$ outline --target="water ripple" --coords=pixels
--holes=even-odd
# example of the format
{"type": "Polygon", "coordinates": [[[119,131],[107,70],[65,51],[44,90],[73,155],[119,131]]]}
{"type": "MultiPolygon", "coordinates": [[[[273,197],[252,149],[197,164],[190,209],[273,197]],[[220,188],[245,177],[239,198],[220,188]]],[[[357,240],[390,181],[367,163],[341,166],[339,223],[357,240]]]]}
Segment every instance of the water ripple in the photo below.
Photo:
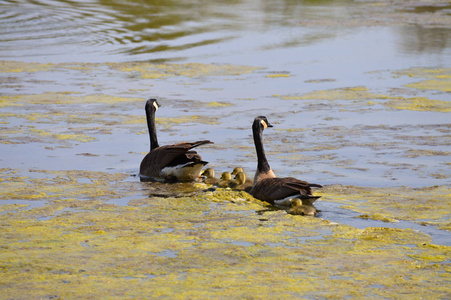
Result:
{"type": "Polygon", "coordinates": [[[192,10],[188,13],[184,6],[193,4],[184,4],[174,10],[173,4],[149,4],[145,2],[124,5],[120,2],[110,1],[75,3],[68,1],[41,0],[37,1],[17,1],[0,1],[0,42],[6,46],[0,52],[3,57],[33,56],[33,50],[48,47],[51,54],[94,52],[93,46],[97,47],[95,51],[105,53],[126,53],[134,55],[139,54],[172,51],[179,51],[201,46],[215,44],[234,37],[229,33],[209,34],[216,26],[215,21],[210,21],[206,18],[200,22],[196,19],[202,19],[202,10],[193,15],[192,10]]]}

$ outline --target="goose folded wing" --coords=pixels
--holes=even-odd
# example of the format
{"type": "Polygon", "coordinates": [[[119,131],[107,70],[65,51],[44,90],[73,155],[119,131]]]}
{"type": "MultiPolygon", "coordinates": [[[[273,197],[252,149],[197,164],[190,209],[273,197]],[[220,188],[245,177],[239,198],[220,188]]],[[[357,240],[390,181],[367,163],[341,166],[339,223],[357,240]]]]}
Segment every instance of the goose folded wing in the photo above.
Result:
{"type": "Polygon", "coordinates": [[[311,191],[310,184],[307,182],[299,180],[295,178],[289,177],[283,178],[271,178],[265,179],[256,183],[253,188],[253,193],[255,197],[261,200],[271,202],[289,197],[299,195],[308,197],[311,196],[311,191]]]}
{"type": "Polygon", "coordinates": [[[182,143],[171,145],[173,146],[188,147],[186,148],[190,149],[206,144],[212,144],[214,143],[208,140],[201,140],[203,141],[198,141],[191,143],[182,143]]]}
{"type": "Polygon", "coordinates": [[[204,140],[191,143],[183,143],[171,145],[165,145],[154,149],[147,154],[143,160],[141,164],[140,170],[140,174],[152,177],[159,177],[162,169],[168,166],[173,166],[182,165],[186,164],[190,162],[201,162],[202,160],[200,155],[195,151],[191,149],[201,145],[213,143],[208,140],[204,140]]]}
{"type": "Polygon", "coordinates": [[[154,162],[160,167],[160,169],[170,165],[174,166],[175,165],[183,164],[188,162],[197,156],[197,157],[201,158],[195,151],[190,151],[190,144],[186,143],[184,144],[168,145],[160,147],[154,150],[155,154],[154,162]]]}

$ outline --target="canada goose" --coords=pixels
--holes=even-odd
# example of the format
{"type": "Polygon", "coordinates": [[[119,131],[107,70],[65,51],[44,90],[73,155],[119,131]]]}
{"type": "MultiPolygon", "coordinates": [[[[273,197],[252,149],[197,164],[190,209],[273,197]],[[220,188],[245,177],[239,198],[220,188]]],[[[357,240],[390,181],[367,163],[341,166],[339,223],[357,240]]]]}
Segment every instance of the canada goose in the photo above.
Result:
{"type": "Polygon", "coordinates": [[[251,189],[253,185],[253,181],[246,178],[246,176],[244,172],[238,172],[235,176],[236,184],[238,185],[234,188],[238,190],[243,190],[247,192],[249,192],[251,189]]]}
{"type": "Polygon", "coordinates": [[[272,203],[286,202],[286,198],[291,197],[319,199],[319,196],[313,196],[312,194],[311,187],[323,187],[318,184],[313,184],[291,177],[276,178],[267,160],[263,146],[262,137],[263,130],[269,127],[273,127],[268,121],[265,116],[260,116],[255,118],[252,126],[254,143],[256,149],[258,164],[254,179],[254,184],[249,193],[255,198],[272,203]]]}
{"type": "Polygon", "coordinates": [[[221,175],[219,185],[222,188],[228,188],[226,187],[234,188],[237,184],[233,179],[232,181],[231,173],[229,172],[223,172],[221,175]]]}
{"type": "Polygon", "coordinates": [[[156,99],[149,99],[146,103],[145,108],[150,140],[150,151],[143,159],[140,166],[140,175],[141,181],[157,178],[161,178],[170,181],[191,181],[198,180],[203,167],[207,162],[202,160],[201,156],[195,151],[191,149],[204,144],[212,144],[213,142],[206,140],[189,143],[184,143],[169,145],[159,146],[157,138],[155,122],[155,113],[160,106],[156,99]]]}
{"type": "Polygon", "coordinates": [[[205,178],[203,181],[204,183],[212,185],[218,185],[220,181],[219,179],[215,178],[215,172],[213,168],[207,168],[202,172],[202,176],[205,176],[205,178]]]}
{"type": "Polygon", "coordinates": [[[291,207],[288,211],[289,214],[298,215],[302,215],[315,216],[317,212],[316,208],[312,205],[304,205],[302,200],[298,198],[292,199],[291,206],[291,207]]]}

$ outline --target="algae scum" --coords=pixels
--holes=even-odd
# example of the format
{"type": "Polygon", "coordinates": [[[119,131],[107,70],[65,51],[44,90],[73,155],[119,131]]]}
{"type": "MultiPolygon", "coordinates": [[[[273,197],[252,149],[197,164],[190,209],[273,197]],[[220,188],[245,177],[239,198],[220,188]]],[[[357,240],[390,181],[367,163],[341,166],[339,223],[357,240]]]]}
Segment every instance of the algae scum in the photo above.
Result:
{"type": "MultiPolygon", "coordinates": [[[[364,298],[411,298],[445,299],[450,296],[450,187],[445,184],[428,187],[365,187],[329,185],[316,193],[323,196],[316,206],[323,211],[318,217],[291,216],[285,210],[275,209],[243,192],[220,189],[212,191],[204,184],[141,183],[134,174],[148,146],[143,110],[144,98],[77,93],[68,91],[56,91],[36,94],[9,94],[1,97],[1,140],[5,155],[3,162],[11,167],[0,169],[1,251],[0,257],[2,294],[8,298],[140,298],[144,295],[154,298],[264,298],[272,296],[279,298],[364,298]],[[129,137],[129,146],[106,142],[114,135],[129,137]],[[22,147],[35,149],[30,157],[22,158],[22,147]]],[[[395,140],[409,135],[402,130],[392,140],[354,145],[354,137],[363,133],[351,127],[283,128],[264,134],[270,160],[279,170],[298,161],[304,161],[304,169],[330,164],[333,171],[317,172],[317,178],[346,178],[349,171],[368,173],[367,166],[358,166],[358,161],[341,158],[339,150],[349,146],[374,149],[382,159],[372,162],[383,166],[389,178],[396,170],[411,169],[412,177],[431,176],[440,183],[449,179],[449,162],[432,170],[416,164],[414,158],[449,157],[449,151],[428,149],[449,145],[449,125],[427,127],[429,138],[410,136],[410,147],[397,147],[395,140]],[[288,142],[303,136],[305,131],[315,132],[317,142],[297,153],[298,143],[288,142]],[[397,164],[381,152],[393,148],[410,155],[411,163],[397,164]],[[314,156],[311,151],[327,151],[322,155],[314,156]]],[[[160,70],[161,76],[179,78],[175,85],[187,86],[213,76],[221,80],[239,80],[249,73],[273,80],[255,69],[238,66],[178,65],[43,65],[3,62],[2,85],[15,85],[9,88],[26,89],[27,81],[17,85],[18,77],[28,73],[31,82],[34,75],[54,69],[58,72],[80,72],[89,77],[106,68],[110,74],[135,71],[146,80],[159,80],[155,70],[160,70]]],[[[163,98],[161,113],[157,118],[160,140],[192,139],[185,129],[196,128],[195,137],[204,137],[224,126],[230,115],[222,110],[253,100],[243,99],[227,102],[172,101],[163,98]],[[178,111],[179,117],[164,115],[164,109],[178,111]]],[[[413,111],[446,113],[450,110],[449,102],[432,99],[423,103],[420,98],[377,94],[361,86],[297,95],[272,95],[282,101],[305,101],[312,111],[324,109],[311,106],[310,101],[334,102],[344,111],[362,111],[369,106],[381,110],[413,111]]],[[[234,120],[230,131],[244,136],[234,141],[226,140],[228,147],[234,144],[241,154],[213,160],[220,152],[228,153],[222,141],[199,150],[219,172],[237,164],[255,166],[249,128],[234,120]]],[[[422,70],[400,71],[398,76],[407,71],[420,77],[436,72],[435,79],[449,83],[449,70],[422,70]]],[[[378,126],[375,132],[391,132],[390,126],[378,126]]],[[[84,83],[85,89],[96,89],[96,83],[84,83]]],[[[423,85],[433,79],[424,77],[423,85]]],[[[160,82],[149,81],[150,87],[160,82]]],[[[277,120],[277,113],[268,118],[277,120]]]]}

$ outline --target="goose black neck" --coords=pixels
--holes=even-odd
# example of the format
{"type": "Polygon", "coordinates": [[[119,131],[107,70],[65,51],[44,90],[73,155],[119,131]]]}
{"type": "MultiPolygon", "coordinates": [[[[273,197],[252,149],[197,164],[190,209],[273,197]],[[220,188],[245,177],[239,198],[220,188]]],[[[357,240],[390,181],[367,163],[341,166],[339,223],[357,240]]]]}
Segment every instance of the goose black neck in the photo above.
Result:
{"type": "Polygon", "coordinates": [[[262,136],[263,128],[261,128],[261,126],[259,122],[257,122],[253,124],[253,137],[256,150],[258,163],[257,168],[259,172],[265,172],[263,173],[270,171],[270,167],[268,161],[267,161],[264,149],[262,140],[262,136]]]}
{"type": "Polygon", "coordinates": [[[154,149],[159,147],[156,130],[155,121],[155,109],[150,105],[146,105],[146,115],[148,128],[150,140],[150,150],[154,149]]]}

